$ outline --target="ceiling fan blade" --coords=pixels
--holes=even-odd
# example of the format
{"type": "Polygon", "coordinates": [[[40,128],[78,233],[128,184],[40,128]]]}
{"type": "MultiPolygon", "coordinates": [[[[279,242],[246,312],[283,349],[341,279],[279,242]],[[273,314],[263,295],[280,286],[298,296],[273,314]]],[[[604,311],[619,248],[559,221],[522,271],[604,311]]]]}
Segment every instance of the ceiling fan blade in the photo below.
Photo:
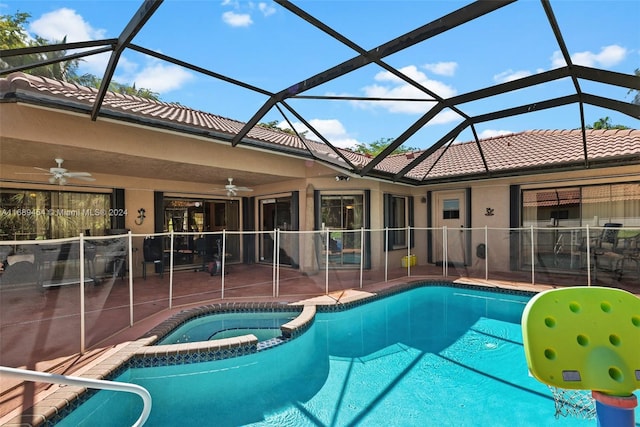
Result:
{"type": "Polygon", "coordinates": [[[16,174],[31,175],[50,175],[50,173],[48,172],[16,172],[16,174]]]}
{"type": "Polygon", "coordinates": [[[86,177],[90,177],[91,175],[90,173],[86,172],[66,172],[62,174],[67,177],[73,178],[86,177]]]}
{"type": "Polygon", "coordinates": [[[73,179],[77,179],[85,181],[95,181],[96,179],[92,177],[88,176],[69,176],[69,178],[73,179]]]}
{"type": "Polygon", "coordinates": [[[246,187],[235,187],[233,188],[237,191],[249,192],[253,191],[253,189],[246,187]]]}
{"type": "Polygon", "coordinates": [[[20,174],[37,175],[50,175],[51,173],[49,169],[42,168],[38,167],[35,167],[33,168],[41,172],[16,172],[16,174],[20,174]]]}

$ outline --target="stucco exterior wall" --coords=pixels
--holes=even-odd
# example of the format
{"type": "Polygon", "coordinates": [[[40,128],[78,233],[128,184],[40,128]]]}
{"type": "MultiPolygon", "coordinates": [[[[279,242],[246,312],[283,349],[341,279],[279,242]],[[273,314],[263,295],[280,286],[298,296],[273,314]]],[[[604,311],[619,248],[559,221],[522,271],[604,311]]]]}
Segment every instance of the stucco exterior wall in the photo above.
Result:
{"type": "MultiPolygon", "coordinates": [[[[464,261],[477,268],[484,261],[476,251],[478,245],[485,242],[484,226],[490,230],[488,244],[493,267],[508,270],[509,264],[508,232],[510,207],[509,185],[520,185],[523,189],[589,184],[640,181],[640,170],[637,166],[628,166],[545,173],[416,187],[353,176],[347,181],[336,181],[335,177],[346,173],[317,160],[299,158],[244,146],[231,147],[228,143],[178,132],[103,119],[92,121],[85,115],[19,104],[0,104],[0,177],[3,187],[57,189],[66,191],[109,192],[116,188],[125,189],[125,203],[128,210],[124,225],[137,235],[154,232],[154,190],[174,195],[226,198],[224,194],[211,192],[215,188],[224,185],[224,177],[240,175],[253,190],[249,195],[256,198],[275,197],[299,192],[299,222],[301,230],[312,230],[314,226],[314,190],[336,194],[370,190],[370,213],[372,268],[380,267],[387,255],[391,266],[399,266],[407,250],[384,251],[384,227],[383,194],[414,197],[414,226],[420,229],[427,227],[427,191],[434,193],[471,188],[470,214],[472,231],[469,235],[470,258],[464,261]],[[52,166],[54,157],[61,157],[69,161],[69,165],[85,165],[97,180],[91,183],[77,182],[60,187],[48,184],[46,176],[21,174],[33,172],[33,166],[44,168],[52,166]],[[139,208],[146,210],[146,219],[143,224],[135,224],[139,208]]],[[[425,231],[416,230],[414,246],[411,250],[423,264],[433,249],[428,247],[425,231]]],[[[303,238],[298,245],[300,264],[312,268],[315,263],[312,238],[303,238]]],[[[433,216],[439,212],[439,207],[431,206],[433,216]]],[[[257,223],[259,205],[254,206],[257,223]]],[[[133,243],[141,250],[141,241],[133,243]]]]}

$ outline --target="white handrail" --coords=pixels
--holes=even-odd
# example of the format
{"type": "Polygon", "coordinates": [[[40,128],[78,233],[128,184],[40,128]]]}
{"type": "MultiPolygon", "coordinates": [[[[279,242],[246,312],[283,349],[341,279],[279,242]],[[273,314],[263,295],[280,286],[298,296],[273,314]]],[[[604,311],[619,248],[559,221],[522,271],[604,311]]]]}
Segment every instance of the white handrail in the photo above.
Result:
{"type": "Polygon", "coordinates": [[[42,382],[52,384],[76,385],[91,388],[106,390],[134,393],[140,396],[143,401],[143,409],[140,416],[133,425],[133,427],[138,427],[143,425],[147,420],[151,412],[152,400],[150,393],[144,388],[135,384],[68,376],[42,372],[0,366],[0,374],[35,382],[42,382]]]}

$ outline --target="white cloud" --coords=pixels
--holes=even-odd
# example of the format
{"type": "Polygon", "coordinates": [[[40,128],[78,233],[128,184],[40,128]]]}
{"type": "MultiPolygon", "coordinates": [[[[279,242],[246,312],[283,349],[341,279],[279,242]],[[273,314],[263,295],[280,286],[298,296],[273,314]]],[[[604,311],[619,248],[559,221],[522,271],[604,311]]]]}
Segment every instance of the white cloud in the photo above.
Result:
{"type": "Polygon", "coordinates": [[[223,13],[222,18],[225,23],[233,27],[248,27],[254,23],[252,15],[259,11],[264,17],[268,17],[276,13],[277,9],[271,4],[267,2],[260,2],[256,3],[252,1],[246,2],[242,2],[235,0],[223,0],[221,6],[233,8],[235,11],[228,11],[223,13]]]}
{"type": "MultiPolygon", "coordinates": [[[[336,119],[313,119],[308,121],[311,126],[316,130],[333,145],[340,148],[353,148],[360,142],[349,135],[341,122],[336,119]]],[[[307,131],[305,137],[312,140],[320,141],[320,139],[303,124],[299,122],[291,123],[295,129],[300,133],[307,131]]],[[[278,127],[285,129],[290,127],[286,121],[278,124],[278,127]]]]}
{"type": "MultiPolygon", "coordinates": [[[[135,84],[138,89],[144,88],[161,94],[170,91],[178,89],[193,77],[186,69],[170,64],[165,64],[146,56],[148,62],[143,65],[132,61],[123,55],[119,59],[117,69],[118,75],[113,79],[124,84],[135,84]]],[[[28,27],[31,32],[46,39],[54,41],[60,41],[66,36],[68,42],[102,39],[106,37],[106,31],[102,29],[95,29],[80,15],[74,10],[67,8],[63,8],[44,14],[28,27]]],[[[111,53],[104,53],[85,57],[79,64],[80,74],[87,72],[102,78],[111,53]]]]}
{"type": "MultiPolygon", "coordinates": [[[[609,67],[614,66],[624,60],[628,53],[626,48],[616,45],[603,46],[598,54],[590,51],[578,52],[571,55],[571,60],[574,64],[592,67],[609,67]]],[[[564,67],[566,63],[560,51],[555,51],[551,58],[553,68],[564,67]]]]}
{"type": "Polygon", "coordinates": [[[446,124],[456,122],[460,122],[462,118],[459,114],[453,111],[454,110],[445,109],[428,122],[426,126],[441,124],[446,124]]]}
{"type": "MultiPolygon", "coordinates": [[[[81,15],[77,14],[75,10],[67,8],[62,8],[44,14],[29,25],[29,31],[45,39],[58,42],[63,40],[66,36],[66,42],[73,42],[100,39],[106,38],[106,30],[93,28],[81,15]]],[[[109,53],[105,53],[98,55],[86,56],[80,63],[80,68],[90,73],[100,75],[103,73],[109,58],[109,53]]]]}
{"type": "MultiPolygon", "coordinates": [[[[117,70],[118,74],[122,74],[126,76],[130,76],[136,74],[140,66],[139,64],[130,60],[125,56],[121,55],[118,62],[117,70]]],[[[152,58],[145,55],[146,58],[150,59],[152,58]]],[[[101,75],[104,71],[104,68],[100,73],[101,75]]],[[[106,68],[106,62],[105,65],[106,68]]]]}
{"type": "Polygon", "coordinates": [[[244,14],[236,13],[232,11],[228,11],[223,13],[222,18],[225,23],[233,27],[245,27],[249,26],[253,24],[250,14],[244,14]]]}
{"type": "MultiPolygon", "coordinates": [[[[629,53],[627,49],[617,45],[610,45],[602,48],[599,53],[595,53],[588,51],[575,53],[571,56],[571,60],[574,64],[592,67],[608,67],[616,65],[622,61],[629,53]]],[[[533,72],[526,70],[516,70],[509,69],[493,76],[494,82],[502,83],[519,79],[533,74],[545,71],[544,69],[537,69],[533,72]]],[[[552,54],[551,61],[551,68],[557,68],[562,67],[566,65],[563,55],[560,51],[556,51],[552,54]]]]}
{"type": "Polygon", "coordinates": [[[559,51],[554,51],[551,58],[552,68],[557,68],[561,67],[566,66],[566,62],[561,52],[559,51]]]}
{"type": "Polygon", "coordinates": [[[184,69],[175,65],[173,65],[156,62],[146,66],[137,73],[127,78],[128,82],[135,85],[138,89],[144,88],[159,93],[164,93],[181,88],[187,81],[193,79],[193,75],[184,69]]]}
{"type": "MultiPolygon", "coordinates": [[[[434,99],[417,88],[404,82],[403,80],[385,70],[384,72],[377,73],[374,78],[378,83],[363,87],[364,95],[368,97],[387,98],[404,98],[425,99],[429,100],[434,99]]],[[[364,108],[382,108],[393,113],[418,114],[423,114],[433,107],[433,103],[420,101],[413,102],[403,101],[378,101],[374,102],[366,101],[354,101],[353,103],[358,106],[364,108]]],[[[457,93],[454,88],[437,80],[430,79],[414,65],[411,65],[400,69],[399,71],[438,95],[444,98],[449,98],[457,93]]]]}
{"type": "Polygon", "coordinates": [[[494,81],[498,83],[502,83],[511,81],[526,77],[532,74],[530,71],[524,70],[512,71],[514,70],[510,69],[498,74],[493,77],[494,81]]]}
{"type": "Polygon", "coordinates": [[[434,74],[446,76],[452,76],[454,75],[458,65],[456,62],[437,62],[439,63],[425,64],[423,67],[429,71],[433,72],[434,74]]]}
{"type": "Polygon", "coordinates": [[[42,16],[31,23],[29,27],[30,31],[46,39],[54,41],[60,41],[66,36],[68,42],[91,40],[104,38],[106,31],[102,29],[95,29],[73,10],[66,8],[62,8],[57,10],[43,14],[42,16]]]}
{"type": "Polygon", "coordinates": [[[503,135],[513,134],[514,132],[513,131],[505,130],[500,130],[486,129],[479,133],[478,137],[481,139],[485,139],[503,135]]]}
{"type": "Polygon", "coordinates": [[[275,13],[276,13],[276,8],[271,5],[271,4],[263,2],[259,2],[258,5],[259,10],[262,12],[265,17],[269,16],[275,13]]]}

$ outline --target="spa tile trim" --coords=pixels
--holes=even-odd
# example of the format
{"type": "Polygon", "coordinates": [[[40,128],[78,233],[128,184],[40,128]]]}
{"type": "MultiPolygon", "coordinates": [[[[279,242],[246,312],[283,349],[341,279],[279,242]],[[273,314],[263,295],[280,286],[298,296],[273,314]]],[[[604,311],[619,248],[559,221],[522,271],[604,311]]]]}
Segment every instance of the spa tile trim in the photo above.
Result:
{"type": "Polygon", "coordinates": [[[288,339],[294,338],[305,332],[312,325],[315,318],[316,310],[316,305],[305,305],[302,310],[298,317],[285,324],[281,326],[282,336],[288,339]]]}
{"type": "Polygon", "coordinates": [[[146,346],[138,350],[128,362],[129,367],[136,368],[166,366],[197,363],[230,358],[249,354],[257,352],[258,339],[255,335],[247,335],[216,340],[199,342],[151,346],[146,346]]]}

